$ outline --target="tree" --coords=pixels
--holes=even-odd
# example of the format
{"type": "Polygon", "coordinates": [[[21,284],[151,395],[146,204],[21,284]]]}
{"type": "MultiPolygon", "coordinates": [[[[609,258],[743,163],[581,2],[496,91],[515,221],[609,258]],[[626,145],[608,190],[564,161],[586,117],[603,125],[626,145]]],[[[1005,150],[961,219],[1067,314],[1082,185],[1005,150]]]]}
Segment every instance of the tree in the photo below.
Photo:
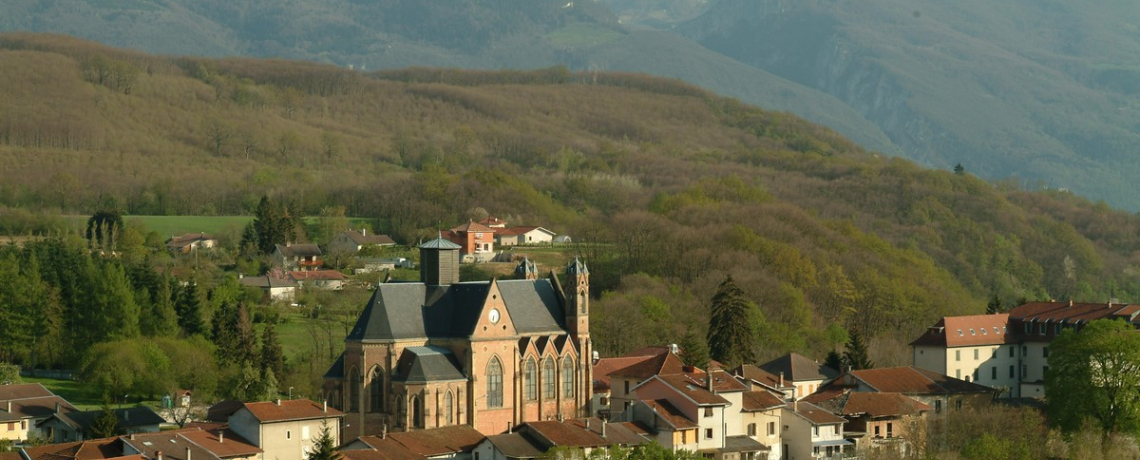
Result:
{"type": "Polygon", "coordinates": [[[95,249],[102,249],[110,251],[115,249],[118,233],[123,228],[123,222],[120,212],[113,210],[100,210],[94,214],[87,220],[86,227],[86,237],[89,243],[89,247],[95,249]]]}
{"type": "Polygon", "coordinates": [[[701,339],[695,330],[695,327],[689,327],[678,344],[681,349],[681,354],[680,356],[685,364],[693,366],[704,367],[709,363],[709,351],[707,342],[701,339]]]}
{"type": "Polygon", "coordinates": [[[756,361],[754,353],[757,334],[754,318],[758,309],[755,304],[747,300],[742,290],[736,286],[730,275],[720,285],[712,300],[710,321],[707,337],[711,357],[731,367],[756,361]]]}
{"type": "Polygon", "coordinates": [[[175,307],[178,317],[178,324],[185,336],[190,336],[205,333],[205,324],[202,317],[202,302],[198,292],[196,283],[192,282],[181,290],[178,296],[178,300],[175,307]]]}
{"type": "Polygon", "coordinates": [[[313,447],[305,460],[341,460],[341,455],[336,449],[336,443],[332,436],[330,427],[327,422],[322,422],[322,426],[318,435],[314,441],[313,447]]]}
{"type": "Polygon", "coordinates": [[[1066,432],[1077,432],[1085,422],[1095,423],[1105,436],[1120,434],[1135,435],[1140,432],[1140,337],[1129,322],[1115,320],[1099,320],[1088,324],[1079,331],[1066,330],[1050,344],[1049,368],[1045,376],[1045,388],[1048,414],[1051,421],[1066,432]]]}
{"type": "Polygon", "coordinates": [[[844,363],[842,355],[837,352],[833,350],[829,351],[825,358],[824,365],[836,370],[840,370],[844,369],[844,363]]]}
{"type": "Polygon", "coordinates": [[[90,439],[114,437],[119,434],[118,418],[111,407],[110,396],[106,393],[104,393],[101,412],[94,419],[88,434],[90,439]]]}
{"type": "Polygon", "coordinates": [[[954,168],[953,170],[956,175],[964,175],[966,171],[965,170],[964,166],[960,163],[958,163],[954,168]]]}
{"type": "Polygon", "coordinates": [[[7,363],[0,362],[0,385],[15,384],[21,383],[20,370],[19,366],[7,363]]]}
{"type": "Polygon", "coordinates": [[[1004,310],[1001,299],[999,298],[997,294],[994,294],[990,301],[987,303],[986,314],[997,314],[1003,312],[1004,310]]]}
{"type": "Polygon", "coordinates": [[[285,375],[284,367],[285,365],[285,357],[273,323],[268,323],[265,328],[262,335],[261,346],[261,368],[263,373],[271,372],[275,375],[281,376],[285,375]]]}
{"type": "Polygon", "coordinates": [[[852,370],[861,370],[874,368],[874,364],[869,358],[867,346],[863,340],[862,335],[857,331],[852,331],[850,337],[843,355],[843,364],[847,366],[852,370]]]}

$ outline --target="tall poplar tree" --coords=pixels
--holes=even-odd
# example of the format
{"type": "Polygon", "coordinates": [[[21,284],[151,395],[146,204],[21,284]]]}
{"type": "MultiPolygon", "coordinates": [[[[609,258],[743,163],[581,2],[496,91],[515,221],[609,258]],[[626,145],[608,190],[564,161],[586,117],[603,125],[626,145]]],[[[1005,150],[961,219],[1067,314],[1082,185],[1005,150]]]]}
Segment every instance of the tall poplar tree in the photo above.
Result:
{"type": "Polygon", "coordinates": [[[284,376],[285,357],[273,323],[268,323],[265,328],[262,335],[261,346],[261,362],[262,372],[266,374],[271,372],[277,376],[284,376]]]}
{"type": "Polygon", "coordinates": [[[744,293],[734,282],[730,275],[720,285],[712,300],[710,321],[707,336],[710,357],[732,367],[742,364],[755,362],[755,348],[758,338],[756,325],[753,319],[758,308],[755,304],[747,300],[744,293]]]}

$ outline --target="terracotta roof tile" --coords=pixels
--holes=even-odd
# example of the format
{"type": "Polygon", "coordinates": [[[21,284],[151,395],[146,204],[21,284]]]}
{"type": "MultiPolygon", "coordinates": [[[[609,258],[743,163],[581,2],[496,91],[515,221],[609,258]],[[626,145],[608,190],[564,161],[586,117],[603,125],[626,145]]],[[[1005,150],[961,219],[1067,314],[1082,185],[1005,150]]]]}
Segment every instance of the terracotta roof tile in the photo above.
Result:
{"type": "Polygon", "coordinates": [[[326,408],[321,404],[305,399],[298,399],[294,400],[280,400],[279,403],[273,402],[264,402],[244,403],[245,409],[249,410],[254,417],[263,422],[275,422],[280,421],[313,419],[333,417],[343,417],[344,413],[330,407],[326,408]]]}
{"type": "Polygon", "coordinates": [[[677,429],[690,429],[700,427],[697,423],[693,421],[683,414],[680,410],[664,399],[658,399],[656,400],[642,400],[641,402],[655,412],[658,416],[677,429]]]}
{"type": "Polygon", "coordinates": [[[991,315],[982,315],[943,317],[910,345],[929,345],[951,347],[1012,344],[1017,342],[1014,331],[1009,329],[1009,314],[995,314],[991,315]]]}
{"type": "Polygon", "coordinates": [[[609,376],[616,377],[635,378],[641,380],[647,379],[655,375],[668,374],[678,374],[684,371],[684,365],[680,358],[671,353],[667,352],[652,357],[652,358],[609,373],[609,376]]]}
{"type": "Polygon", "coordinates": [[[209,430],[186,430],[180,431],[181,435],[222,459],[255,455],[264,451],[230,430],[217,428],[209,430]]]}
{"type": "Polygon", "coordinates": [[[706,382],[703,376],[698,379],[686,374],[670,374],[668,375],[659,375],[655,377],[685,396],[694,401],[699,405],[728,405],[729,401],[723,397],[708,390],[705,386],[706,382]]]}
{"type": "Polygon", "coordinates": [[[750,391],[744,393],[742,399],[742,410],[746,412],[756,412],[763,411],[778,407],[782,407],[786,405],[782,398],[767,391],[750,391]]]}
{"type": "Polygon", "coordinates": [[[55,396],[54,394],[39,383],[27,383],[25,384],[18,384],[0,385],[0,401],[14,400],[30,398],[55,396]]]}
{"type": "Polygon", "coordinates": [[[467,232],[490,233],[494,233],[497,229],[475,222],[470,221],[466,223],[450,229],[451,232],[467,232]]]}
{"type": "Polygon", "coordinates": [[[772,388],[778,389],[794,387],[791,383],[790,379],[786,379],[783,385],[781,385],[778,376],[751,364],[745,364],[734,370],[734,374],[744,378],[772,388]]]}
{"type": "Polygon", "coordinates": [[[609,390],[611,386],[611,373],[616,370],[623,369],[651,358],[651,356],[636,356],[628,357],[602,358],[593,364],[594,391],[596,392],[609,390]]]}
{"type": "Polygon", "coordinates": [[[470,426],[464,425],[406,432],[389,433],[388,438],[398,442],[414,453],[430,457],[447,454],[471,452],[477,444],[483,440],[485,436],[470,426]]]}
{"type": "Polygon", "coordinates": [[[957,379],[930,371],[909,366],[901,367],[859,370],[850,372],[853,376],[878,392],[891,392],[909,395],[953,394],[960,394],[991,393],[993,389],[985,386],[957,379]]]}
{"type": "Polygon", "coordinates": [[[802,416],[815,425],[830,424],[845,423],[846,420],[830,412],[812,404],[801,401],[788,408],[794,412],[802,416]]]}
{"type": "Polygon", "coordinates": [[[375,439],[371,439],[366,443],[373,447],[373,449],[364,449],[344,450],[338,451],[345,460],[426,460],[427,457],[410,451],[406,447],[392,439],[381,439],[377,437],[375,439]]]}
{"type": "MultiPolygon", "coordinates": [[[[584,425],[555,421],[527,422],[519,431],[528,431],[539,437],[549,440],[554,446],[594,447],[610,445],[608,441],[592,431],[584,429],[584,425]]],[[[602,423],[600,419],[593,419],[592,423],[602,423]]]]}

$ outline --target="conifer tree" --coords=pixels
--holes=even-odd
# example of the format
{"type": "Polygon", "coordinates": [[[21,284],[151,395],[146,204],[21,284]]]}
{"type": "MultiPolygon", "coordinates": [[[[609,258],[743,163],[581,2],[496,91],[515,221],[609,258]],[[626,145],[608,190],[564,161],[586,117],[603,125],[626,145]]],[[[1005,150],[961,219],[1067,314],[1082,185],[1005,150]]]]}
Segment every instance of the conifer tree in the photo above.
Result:
{"type": "Polygon", "coordinates": [[[751,363],[755,361],[754,351],[757,339],[757,332],[753,318],[757,309],[756,305],[746,299],[743,291],[736,286],[730,275],[720,285],[712,300],[710,323],[707,335],[710,357],[732,367],[745,363],[751,363]]]}
{"type": "Polygon", "coordinates": [[[870,360],[866,343],[862,340],[862,336],[857,330],[851,332],[843,357],[844,364],[850,367],[850,370],[855,370],[870,369],[874,368],[874,363],[870,360]]]}
{"type": "Polygon", "coordinates": [[[318,435],[314,441],[313,447],[305,460],[339,460],[342,458],[340,453],[336,449],[335,441],[332,437],[331,430],[327,422],[322,422],[322,426],[318,435]]]}
{"type": "Polygon", "coordinates": [[[284,375],[285,357],[273,323],[269,323],[263,331],[261,343],[261,366],[263,373],[267,373],[271,372],[275,375],[284,375]]]}
{"type": "Polygon", "coordinates": [[[706,367],[709,362],[709,351],[707,342],[700,337],[696,332],[694,327],[689,327],[678,344],[681,351],[680,357],[684,363],[691,366],[706,367]]]}
{"type": "Polygon", "coordinates": [[[101,411],[94,419],[88,434],[90,438],[106,438],[115,436],[119,434],[118,419],[111,407],[109,395],[104,394],[104,399],[101,411]]]}
{"type": "Polygon", "coordinates": [[[178,301],[176,304],[176,310],[178,317],[178,324],[185,336],[190,336],[198,334],[203,334],[206,332],[204,322],[202,318],[202,302],[198,292],[196,283],[192,282],[183,288],[178,296],[178,301]]]}
{"type": "Polygon", "coordinates": [[[844,361],[842,356],[836,351],[833,350],[828,352],[825,359],[824,364],[829,367],[838,371],[844,370],[844,361]]]}
{"type": "Polygon", "coordinates": [[[995,293],[987,304],[986,313],[989,314],[997,314],[1003,312],[1004,310],[1001,299],[995,293]]]}

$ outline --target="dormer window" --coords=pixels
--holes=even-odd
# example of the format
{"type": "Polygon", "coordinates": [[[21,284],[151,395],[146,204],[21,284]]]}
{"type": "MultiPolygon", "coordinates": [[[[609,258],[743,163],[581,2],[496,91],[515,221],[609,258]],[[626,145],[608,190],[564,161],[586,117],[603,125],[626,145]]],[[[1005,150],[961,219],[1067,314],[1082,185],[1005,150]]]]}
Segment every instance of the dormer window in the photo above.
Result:
{"type": "Polygon", "coordinates": [[[987,330],[984,328],[979,329],[981,330],[982,335],[986,335],[987,334],[987,330]]]}
{"type": "Polygon", "coordinates": [[[1025,322],[1025,333],[1027,334],[1031,334],[1032,332],[1033,326],[1032,321],[1029,321],[1025,322]]]}
{"type": "Polygon", "coordinates": [[[1063,326],[1063,324],[1059,323],[1055,325],[1055,332],[1054,330],[1055,335],[1057,335],[1061,334],[1063,326]]]}
{"type": "Polygon", "coordinates": [[[957,331],[959,335],[959,336],[963,336],[963,332],[962,329],[958,329],[957,331]]]}
{"type": "Polygon", "coordinates": [[[1038,329],[1039,335],[1046,335],[1046,334],[1048,327],[1048,320],[1046,320],[1046,321],[1040,324],[1038,329]]]}

